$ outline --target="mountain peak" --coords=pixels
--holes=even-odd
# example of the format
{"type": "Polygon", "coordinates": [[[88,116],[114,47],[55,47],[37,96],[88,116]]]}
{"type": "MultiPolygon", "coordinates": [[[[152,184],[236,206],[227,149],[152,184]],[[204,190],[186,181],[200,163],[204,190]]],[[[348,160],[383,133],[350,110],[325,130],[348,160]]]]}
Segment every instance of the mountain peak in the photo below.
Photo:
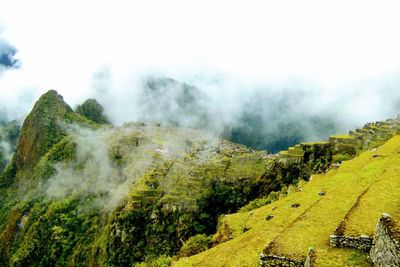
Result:
{"type": "Polygon", "coordinates": [[[100,103],[95,99],[87,99],[83,104],[79,105],[76,109],[76,113],[77,113],[85,117],[90,120],[99,124],[103,124],[108,123],[108,120],[103,113],[104,109],[100,103]]]}
{"type": "Polygon", "coordinates": [[[64,134],[58,122],[64,118],[67,113],[73,112],[70,106],[64,102],[63,97],[54,90],[50,90],[42,95],[38,101],[35,104],[32,110],[25,120],[23,124],[17,146],[17,152],[15,155],[15,162],[17,169],[24,170],[34,166],[43,155],[55,144],[60,141],[64,134]]]}

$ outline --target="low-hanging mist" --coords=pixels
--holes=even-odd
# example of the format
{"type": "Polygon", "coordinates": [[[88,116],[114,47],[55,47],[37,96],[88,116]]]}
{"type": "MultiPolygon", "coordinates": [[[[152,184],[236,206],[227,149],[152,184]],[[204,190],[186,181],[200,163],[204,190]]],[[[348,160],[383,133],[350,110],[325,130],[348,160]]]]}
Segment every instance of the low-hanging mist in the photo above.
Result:
{"type": "Polygon", "coordinates": [[[398,4],[395,0],[382,6],[369,0],[351,3],[336,2],[328,4],[315,1],[288,4],[274,1],[256,1],[250,5],[242,3],[204,1],[194,4],[171,1],[167,3],[150,1],[145,3],[123,1],[117,5],[106,2],[93,1],[60,3],[55,4],[50,1],[41,0],[25,4],[23,9],[16,3],[10,2],[0,10],[1,41],[8,46],[0,46],[0,52],[6,65],[14,64],[18,57],[18,67],[5,70],[0,77],[0,110],[10,119],[22,120],[40,95],[50,89],[57,89],[71,105],[79,105],[88,98],[95,98],[105,107],[105,112],[114,124],[141,120],[147,122],[207,129],[249,146],[274,152],[296,142],[323,139],[334,132],[344,132],[368,122],[391,117],[399,112],[400,39],[396,33],[399,23],[398,4]],[[166,80],[164,76],[185,84],[166,80]],[[154,84],[154,79],[165,80],[154,84]]]}
{"type": "MultiPolygon", "coordinates": [[[[80,196],[88,199],[82,208],[90,208],[111,210],[116,207],[124,197],[128,196],[130,191],[135,186],[140,189],[140,180],[145,173],[158,168],[164,161],[175,161],[194,149],[196,143],[205,143],[204,155],[209,155],[208,151],[216,146],[218,140],[215,136],[204,133],[201,137],[195,135],[188,129],[177,129],[170,131],[157,127],[148,127],[129,124],[117,128],[107,127],[96,129],[83,128],[77,125],[63,125],[75,147],[75,157],[71,160],[54,164],[55,174],[39,185],[39,192],[51,200],[80,196]]],[[[159,184],[159,188],[167,194],[171,189],[168,184],[159,184]]],[[[201,163],[204,159],[200,155],[197,162],[201,163]]]]}
{"type": "Polygon", "coordinates": [[[96,80],[96,88],[102,88],[93,94],[105,105],[105,112],[114,123],[120,124],[126,121],[142,121],[150,124],[157,123],[167,126],[175,126],[205,129],[233,141],[258,149],[263,149],[273,152],[285,149],[289,146],[301,142],[322,140],[335,133],[344,133],[353,128],[362,126],[366,122],[393,117],[400,111],[400,93],[397,89],[398,79],[382,82],[372,81],[368,84],[353,84],[351,90],[338,90],[326,91],[317,86],[296,82],[291,83],[284,87],[280,85],[266,84],[245,84],[222,78],[218,81],[213,81],[208,78],[192,79],[188,84],[169,78],[144,77],[135,83],[131,91],[115,92],[108,85],[112,78],[111,73],[107,73],[96,80]]]}

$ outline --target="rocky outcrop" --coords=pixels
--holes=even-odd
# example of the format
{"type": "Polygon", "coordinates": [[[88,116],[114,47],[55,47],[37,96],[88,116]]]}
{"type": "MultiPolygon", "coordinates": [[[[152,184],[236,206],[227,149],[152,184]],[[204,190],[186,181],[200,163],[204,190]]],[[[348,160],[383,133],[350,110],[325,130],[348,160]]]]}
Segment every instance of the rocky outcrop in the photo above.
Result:
{"type": "Polygon", "coordinates": [[[370,256],[375,266],[400,266],[400,232],[397,223],[387,214],[382,214],[376,228],[376,234],[373,246],[370,252],[370,256]]]}
{"type": "Polygon", "coordinates": [[[97,100],[93,99],[87,99],[82,105],[78,105],[75,111],[77,113],[96,123],[101,124],[103,124],[108,123],[108,119],[106,117],[103,113],[104,109],[101,104],[98,103],[97,100]]]}

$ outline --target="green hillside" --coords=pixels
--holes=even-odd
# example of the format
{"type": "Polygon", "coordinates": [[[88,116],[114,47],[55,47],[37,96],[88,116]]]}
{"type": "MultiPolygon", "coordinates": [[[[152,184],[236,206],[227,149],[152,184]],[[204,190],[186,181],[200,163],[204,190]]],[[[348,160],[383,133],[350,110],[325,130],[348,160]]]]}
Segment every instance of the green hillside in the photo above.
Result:
{"type": "Polygon", "coordinates": [[[39,99],[25,120],[20,131],[14,155],[0,176],[0,266],[167,266],[174,258],[176,266],[256,266],[261,252],[304,261],[309,247],[315,247],[318,264],[322,266],[339,265],[369,264],[363,252],[329,248],[329,236],[340,231],[344,236],[372,235],[378,217],[383,211],[397,216],[397,165],[399,146],[400,118],[368,124],[345,135],[331,136],[328,141],[297,144],[277,154],[270,154],[233,143],[207,132],[196,129],[131,122],[118,127],[109,124],[100,104],[91,98],[74,111],[55,90],[50,90],[39,99]],[[189,258],[183,258],[203,251],[212,246],[209,250],[189,258]]]}
{"type": "Polygon", "coordinates": [[[395,136],[386,143],[382,147],[365,152],[352,160],[346,161],[337,169],[333,169],[325,174],[313,175],[309,182],[299,184],[296,191],[277,201],[257,209],[225,216],[220,219],[220,232],[215,235],[224,235],[229,228],[233,239],[218,245],[204,252],[189,258],[182,258],[171,266],[257,266],[260,252],[265,251],[271,254],[285,256],[295,259],[305,259],[309,247],[313,247],[316,252],[316,266],[370,266],[367,257],[367,253],[352,249],[341,249],[329,247],[329,237],[342,222],[344,226],[344,234],[348,236],[373,235],[377,221],[382,213],[389,213],[395,218],[400,218],[400,178],[400,136],[395,136]],[[298,203],[300,207],[292,208],[293,203],[298,203]],[[273,219],[265,220],[267,215],[272,215],[273,219]]]}
{"type": "MultiPolygon", "coordinates": [[[[182,128],[171,128],[133,123],[117,127],[106,125],[101,126],[73,111],[55,91],[50,91],[41,97],[23,124],[14,157],[1,176],[0,199],[0,263],[13,266],[64,266],[69,264],[126,266],[155,256],[177,254],[184,241],[196,234],[202,233],[211,234],[215,229],[218,216],[224,213],[231,213],[260,195],[261,190],[267,192],[281,185],[264,183],[258,179],[267,172],[270,161],[265,152],[256,152],[241,145],[234,144],[202,131],[182,128]]],[[[101,116],[101,108],[97,108],[97,116],[101,116]]]]}

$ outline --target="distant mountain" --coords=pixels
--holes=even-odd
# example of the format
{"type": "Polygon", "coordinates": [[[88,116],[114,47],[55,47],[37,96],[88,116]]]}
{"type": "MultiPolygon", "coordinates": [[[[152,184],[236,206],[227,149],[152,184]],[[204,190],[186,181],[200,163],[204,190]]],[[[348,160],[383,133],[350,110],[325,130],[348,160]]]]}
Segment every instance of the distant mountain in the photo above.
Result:
{"type": "MultiPolygon", "coordinates": [[[[261,150],[265,150],[274,153],[300,142],[317,139],[321,140],[325,137],[337,132],[338,126],[332,114],[319,114],[311,115],[300,110],[296,110],[297,104],[304,96],[300,93],[293,92],[280,94],[256,93],[250,99],[244,99],[240,106],[236,107],[239,113],[233,115],[236,119],[228,122],[223,120],[217,110],[210,110],[209,98],[197,87],[168,78],[150,78],[144,83],[138,104],[140,108],[142,120],[146,122],[159,123],[165,126],[189,127],[216,132],[228,140],[261,150]]],[[[220,103],[223,105],[223,98],[220,103]]]]}
{"type": "Polygon", "coordinates": [[[105,115],[103,114],[104,110],[100,103],[98,103],[96,99],[88,99],[82,104],[77,106],[75,112],[79,114],[96,123],[101,124],[109,123],[109,122],[105,115]]]}
{"type": "Polygon", "coordinates": [[[139,98],[140,100],[138,104],[141,111],[141,116],[144,121],[163,124],[165,126],[175,126],[208,129],[212,128],[210,117],[212,115],[207,108],[207,97],[197,88],[188,84],[182,83],[170,78],[149,78],[144,84],[143,89],[139,98]]]}

